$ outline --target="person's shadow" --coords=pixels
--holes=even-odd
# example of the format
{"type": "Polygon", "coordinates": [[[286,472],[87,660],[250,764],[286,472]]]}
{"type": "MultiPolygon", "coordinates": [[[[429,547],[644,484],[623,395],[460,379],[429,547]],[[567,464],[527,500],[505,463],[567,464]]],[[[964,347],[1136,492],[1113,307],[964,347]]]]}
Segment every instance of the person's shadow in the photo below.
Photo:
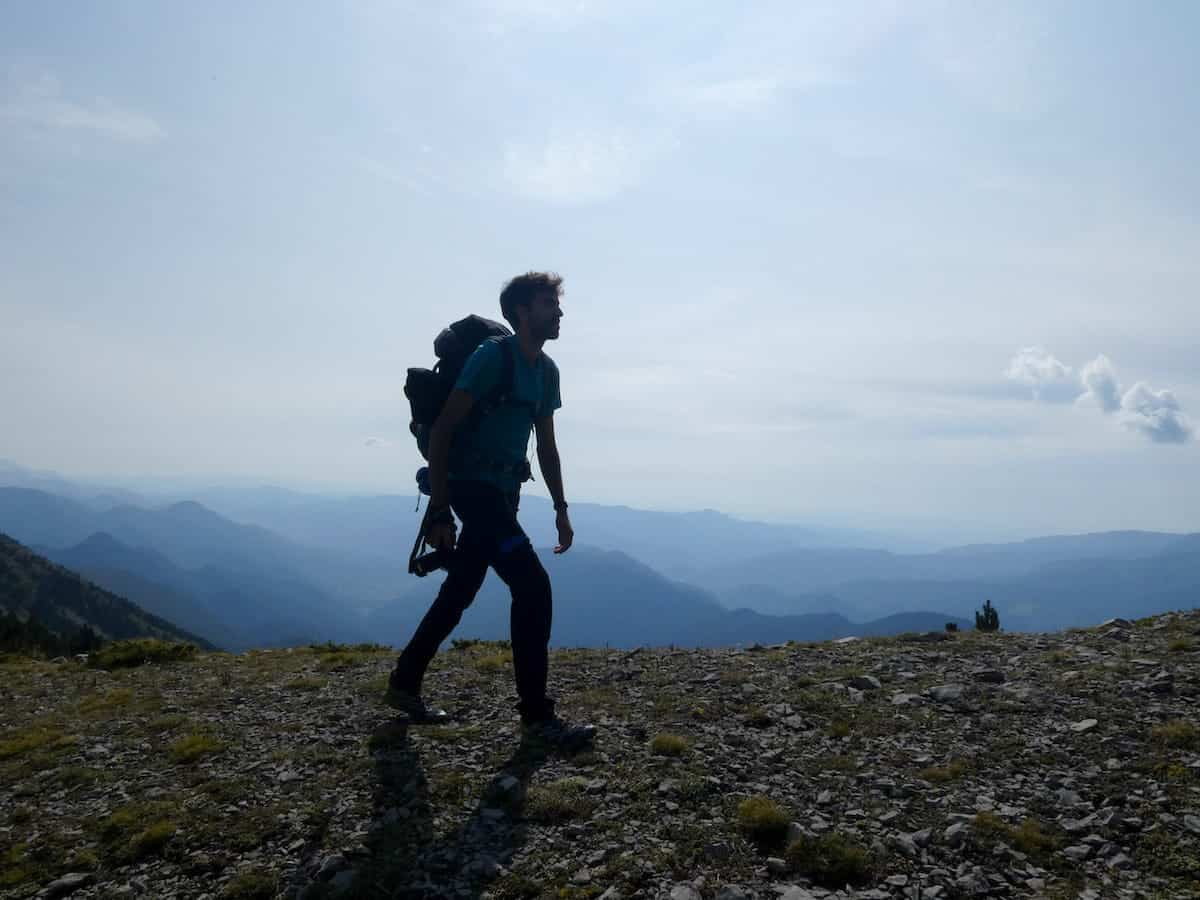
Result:
{"type": "Polygon", "coordinates": [[[545,748],[523,740],[483,790],[474,811],[460,828],[449,834],[437,835],[434,823],[434,806],[419,750],[411,743],[408,724],[401,718],[381,724],[371,735],[368,746],[373,758],[373,814],[366,845],[369,855],[355,866],[355,879],[339,897],[354,898],[478,898],[503,865],[507,867],[528,836],[523,814],[526,792],[534,773],[548,760],[545,748]]]}

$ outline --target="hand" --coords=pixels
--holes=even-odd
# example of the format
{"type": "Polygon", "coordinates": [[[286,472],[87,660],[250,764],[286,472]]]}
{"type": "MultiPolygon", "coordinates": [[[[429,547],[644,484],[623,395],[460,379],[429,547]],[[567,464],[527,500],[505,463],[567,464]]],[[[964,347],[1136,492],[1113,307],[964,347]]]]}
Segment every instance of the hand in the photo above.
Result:
{"type": "Polygon", "coordinates": [[[429,545],[438,550],[451,550],[455,547],[456,535],[456,526],[452,518],[449,522],[440,522],[432,524],[427,528],[425,539],[429,545]]]}
{"type": "Polygon", "coordinates": [[[556,518],[556,525],[559,544],[552,550],[556,554],[561,554],[566,552],[572,545],[574,536],[574,532],[566,510],[562,510],[557,513],[556,518]]]}

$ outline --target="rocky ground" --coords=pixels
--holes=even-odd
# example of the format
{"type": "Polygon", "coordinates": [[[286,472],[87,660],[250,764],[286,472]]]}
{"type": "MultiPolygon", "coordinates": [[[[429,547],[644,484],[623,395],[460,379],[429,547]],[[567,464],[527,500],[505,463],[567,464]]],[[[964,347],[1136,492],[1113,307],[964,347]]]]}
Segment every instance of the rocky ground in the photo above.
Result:
{"type": "Polygon", "coordinates": [[[427,697],[457,714],[450,726],[408,729],[380,703],[391,654],[369,648],[311,648],[231,655],[202,653],[191,660],[103,672],[77,662],[6,661],[0,667],[0,897],[235,897],[708,898],[1188,897],[1200,895],[1200,611],[1049,635],[970,633],[722,650],[555,651],[551,681],[564,715],[601,726],[594,751],[568,758],[519,742],[508,648],[494,643],[462,646],[439,655],[427,681],[427,697]]]}

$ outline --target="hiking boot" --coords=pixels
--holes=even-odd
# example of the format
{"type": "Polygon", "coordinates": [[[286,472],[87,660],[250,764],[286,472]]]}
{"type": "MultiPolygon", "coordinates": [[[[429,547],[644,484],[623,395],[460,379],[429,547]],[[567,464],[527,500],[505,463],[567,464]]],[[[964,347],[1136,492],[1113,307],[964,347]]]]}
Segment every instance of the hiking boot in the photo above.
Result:
{"type": "Polygon", "coordinates": [[[390,678],[389,685],[384,698],[385,703],[404,714],[407,718],[410,724],[440,724],[446,722],[452,717],[444,710],[427,706],[420,696],[397,686],[390,678]]]}
{"type": "Polygon", "coordinates": [[[555,715],[532,722],[522,722],[522,740],[544,744],[556,749],[571,753],[587,748],[593,743],[597,730],[595,725],[572,725],[555,715]]]}

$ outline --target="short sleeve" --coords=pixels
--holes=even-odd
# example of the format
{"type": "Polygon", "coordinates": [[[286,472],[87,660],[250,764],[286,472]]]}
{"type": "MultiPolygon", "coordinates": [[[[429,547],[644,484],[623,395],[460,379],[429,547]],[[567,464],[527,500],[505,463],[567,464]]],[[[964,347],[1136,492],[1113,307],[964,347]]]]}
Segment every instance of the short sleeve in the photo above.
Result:
{"type": "Polygon", "coordinates": [[[547,359],[547,363],[543,401],[538,414],[542,417],[550,415],[562,406],[559,373],[557,366],[552,361],[547,359]]]}
{"type": "Polygon", "coordinates": [[[454,386],[457,390],[462,390],[469,394],[477,401],[488,396],[496,387],[501,376],[503,361],[501,357],[502,350],[498,342],[489,340],[480,345],[467,360],[454,386]]]}

